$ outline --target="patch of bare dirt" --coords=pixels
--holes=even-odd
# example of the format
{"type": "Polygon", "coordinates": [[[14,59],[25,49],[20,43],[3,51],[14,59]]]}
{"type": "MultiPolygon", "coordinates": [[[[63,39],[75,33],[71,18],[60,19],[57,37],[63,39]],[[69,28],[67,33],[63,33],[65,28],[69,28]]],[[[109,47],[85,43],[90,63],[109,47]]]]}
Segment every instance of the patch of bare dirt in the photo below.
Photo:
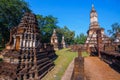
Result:
{"type": "Polygon", "coordinates": [[[120,74],[113,69],[107,64],[103,61],[101,60],[97,57],[86,57],[84,61],[86,61],[84,63],[85,69],[84,67],[85,71],[85,74],[87,78],[87,80],[120,80],[120,74]]]}

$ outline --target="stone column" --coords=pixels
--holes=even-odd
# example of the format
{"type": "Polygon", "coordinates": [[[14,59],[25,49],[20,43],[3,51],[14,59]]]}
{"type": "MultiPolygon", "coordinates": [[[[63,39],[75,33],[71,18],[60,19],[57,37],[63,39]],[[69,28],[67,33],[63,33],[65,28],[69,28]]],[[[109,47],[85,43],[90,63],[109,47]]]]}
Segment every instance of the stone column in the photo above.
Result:
{"type": "Polygon", "coordinates": [[[30,41],[31,43],[30,37],[31,37],[29,33],[28,35],[28,48],[30,48],[30,41]]]}
{"type": "Polygon", "coordinates": [[[30,44],[30,48],[32,48],[32,40],[33,42],[32,32],[31,34],[30,38],[31,36],[30,44]]]}
{"type": "Polygon", "coordinates": [[[24,42],[23,45],[24,43],[24,48],[26,48],[26,32],[24,35],[24,42]]]}
{"type": "Polygon", "coordinates": [[[29,42],[29,34],[27,34],[26,43],[26,48],[30,47],[28,46],[29,42]]]}
{"type": "Polygon", "coordinates": [[[22,41],[23,43],[22,38],[22,34],[20,37],[20,50],[22,46],[22,41]]]}
{"type": "Polygon", "coordinates": [[[33,49],[33,44],[34,38],[34,34],[32,34],[32,47],[33,49]]]}
{"type": "Polygon", "coordinates": [[[13,48],[15,48],[16,41],[16,37],[17,36],[13,35],[14,41],[13,48]]]}
{"type": "Polygon", "coordinates": [[[35,49],[36,43],[36,34],[34,34],[33,46],[35,49]]]}
{"type": "Polygon", "coordinates": [[[25,47],[25,39],[23,39],[23,43],[22,47],[25,47]]]}

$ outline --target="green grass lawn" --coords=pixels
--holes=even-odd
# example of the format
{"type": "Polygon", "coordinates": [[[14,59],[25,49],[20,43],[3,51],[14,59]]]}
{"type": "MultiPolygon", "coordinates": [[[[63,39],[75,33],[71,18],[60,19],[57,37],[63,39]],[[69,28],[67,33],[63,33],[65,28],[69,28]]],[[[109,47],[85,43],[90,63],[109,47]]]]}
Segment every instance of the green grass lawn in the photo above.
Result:
{"type": "Polygon", "coordinates": [[[77,57],[77,52],[70,52],[68,48],[64,49],[56,51],[56,53],[58,56],[58,58],[54,61],[55,65],[55,66],[45,77],[44,76],[42,80],[61,80],[61,78],[63,75],[68,66],[72,60],[76,57],[77,57]]]}
{"type": "Polygon", "coordinates": [[[82,52],[82,57],[85,57],[90,56],[88,55],[90,54],[85,51],[82,52]]]}

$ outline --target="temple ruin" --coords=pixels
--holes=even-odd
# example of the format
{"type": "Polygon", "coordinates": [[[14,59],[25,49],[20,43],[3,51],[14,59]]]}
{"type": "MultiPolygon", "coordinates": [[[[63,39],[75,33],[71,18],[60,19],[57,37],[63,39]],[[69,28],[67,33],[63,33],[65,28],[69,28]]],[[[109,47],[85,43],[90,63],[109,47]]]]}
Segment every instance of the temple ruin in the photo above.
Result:
{"type": "Polygon", "coordinates": [[[53,58],[55,58],[55,53],[53,45],[49,44],[45,44],[41,43],[41,38],[36,17],[34,14],[30,13],[25,13],[22,19],[21,20],[20,24],[16,27],[12,28],[10,31],[10,39],[6,46],[6,50],[5,48],[1,53],[3,57],[3,62],[0,62],[0,80],[39,80],[50,70],[54,67],[53,58]]]}
{"type": "Polygon", "coordinates": [[[55,28],[53,31],[53,33],[51,37],[51,43],[54,47],[54,50],[59,50],[59,44],[58,39],[55,28]]]}
{"type": "Polygon", "coordinates": [[[108,44],[111,43],[111,39],[110,41],[109,37],[107,37],[104,33],[104,29],[102,28],[100,28],[100,26],[98,22],[98,16],[96,11],[94,7],[94,5],[92,5],[92,9],[90,13],[90,23],[89,30],[87,32],[88,35],[85,43],[85,47],[95,47],[97,44],[97,31],[100,30],[101,31],[102,39],[104,44],[108,44]]]}
{"type": "Polygon", "coordinates": [[[64,38],[64,36],[62,36],[61,46],[62,48],[66,48],[66,44],[64,38]]]}

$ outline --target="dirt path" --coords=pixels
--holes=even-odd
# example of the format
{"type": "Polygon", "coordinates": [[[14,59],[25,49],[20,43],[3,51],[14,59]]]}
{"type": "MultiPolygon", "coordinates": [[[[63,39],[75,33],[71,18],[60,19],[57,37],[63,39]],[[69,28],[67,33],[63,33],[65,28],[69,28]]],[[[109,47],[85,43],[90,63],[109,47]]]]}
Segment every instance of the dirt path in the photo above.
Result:
{"type": "Polygon", "coordinates": [[[74,66],[74,59],[69,65],[64,74],[65,75],[63,75],[61,80],[71,80],[71,78],[74,66]]]}
{"type": "Polygon", "coordinates": [[[86,80],[120,80],[120,73],[119,73],[114,70],[107,64],[103,61],[102,61],[97,57],[86,57],[85,60],[85,64],[84,62],[85,68],[85,73],[88,79],[86,80]]]}

